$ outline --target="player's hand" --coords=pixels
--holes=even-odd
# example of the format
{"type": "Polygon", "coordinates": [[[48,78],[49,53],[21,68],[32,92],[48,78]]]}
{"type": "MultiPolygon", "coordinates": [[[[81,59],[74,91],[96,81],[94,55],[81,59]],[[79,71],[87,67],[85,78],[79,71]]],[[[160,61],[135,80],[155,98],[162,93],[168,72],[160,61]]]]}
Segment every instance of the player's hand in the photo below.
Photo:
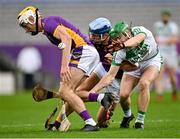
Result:
{"type": "Polygon", "coordinates": [[[116,51],[118,51],[125,48],[124,43],[119,39],[115,40],[113,40],[111,44],[108,46],[107,45],[108,52],[112,53],[116,51]]]}
{"type": "Polygon", "coordinates": [[[64,83],[68,83],[69,84],[71,82],[72,76],[70,72],[70,70],[68,66],[62,66],[61,69],[60,78],[61,76],[61,81],[64,83]]]}
{"type": "Polygon", "coordinates": [[[110,65],[112,61],[112,55],[109,53],[104,56],[105,57],[105,61],[109,63],[110,65]]]}

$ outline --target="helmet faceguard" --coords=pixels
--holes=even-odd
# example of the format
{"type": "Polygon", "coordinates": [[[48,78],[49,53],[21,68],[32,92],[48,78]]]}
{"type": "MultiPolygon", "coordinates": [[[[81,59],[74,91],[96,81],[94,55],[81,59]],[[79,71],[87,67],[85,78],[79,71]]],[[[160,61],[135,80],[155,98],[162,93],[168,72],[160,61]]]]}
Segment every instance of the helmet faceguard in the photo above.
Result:
{"type": "Polygon", "coordinates": [[[130,38],[130,35],[128,34],[129,30],[130,32],[131,30],[128,24],[122,21],[121,21],[117,23],[116,23],[114,27],[113,27],[109,33],[110,38],[112,39],[119,38],[123,35],[126,37],[130,38]]]}
{"type": "Polygon", "coordinates": [[[40,16],[38,9],[39,8],[36,8],[32,6],[27,6],[29,7],[24,8],[19,14],[17,19],[19,20],[19,25],[24,28],[25,28],[28,23],[32,25],[35,24],[35,31],[33,31],[32,30],[31,35],[37,35],[39,31],[38,30],[38,19],[40,16]],[[32,16],[34,18],[34,22],[30,21],[29,18],[30,17],[32,16]]]}
{"type": "Polygon", "coordinates": [[[111,23],[108,19],[101,17],[102,18],[98,18],[92,21],[89,25],[89,35],[90,39],[93,44],[101,44],[108,38],[108,34],[111,29],[112,28],[111,23]],[[107,34],[106,36],[104,35],[107,34]]]}

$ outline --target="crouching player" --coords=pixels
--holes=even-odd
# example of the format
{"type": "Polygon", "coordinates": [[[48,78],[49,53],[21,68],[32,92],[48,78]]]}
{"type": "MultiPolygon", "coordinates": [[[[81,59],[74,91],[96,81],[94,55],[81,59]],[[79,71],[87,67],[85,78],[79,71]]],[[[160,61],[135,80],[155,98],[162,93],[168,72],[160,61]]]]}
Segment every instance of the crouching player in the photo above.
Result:
{"type": "Polygon", "coordinates": [[[131,111],[130,107],[131,103],[130,98],[132,90],[139,84],[139,89],[140,91],[138,99],[138,114],[135,123],[135,128],[144,128],[144,120],[150,99],[150,85],[158,75],[160,70],[162,60],[157,45],[153,36],[151,32],[142,26],[138,26],[130,28],[125,22],[118,22],[114,27],[110,33],[110,36],[113,40],[113,45],[108,46],[110,49],[119,50],[113,54],[113,60],[109,71],[101,80],[90,92],[93,93],[98,91],[104,87],[110,84],[118,72],[123,60],[127,60],[133,63],[139,64],[139,66],[136,70],[132,71],[124,72],[121,82],[120,87],[120,102],[125,115],[120,125],[120,127],[124,128],[128,128],[130,122],[134,117],[131,111]]]}

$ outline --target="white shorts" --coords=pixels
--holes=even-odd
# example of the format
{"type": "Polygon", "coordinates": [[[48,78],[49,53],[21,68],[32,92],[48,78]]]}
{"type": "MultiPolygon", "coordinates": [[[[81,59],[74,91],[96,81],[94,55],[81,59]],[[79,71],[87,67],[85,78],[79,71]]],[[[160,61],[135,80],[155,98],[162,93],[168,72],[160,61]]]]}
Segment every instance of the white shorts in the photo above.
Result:
{"type": "Polygon", "coordinates": [[[81,46],[83,47],[79,47],[72,50],[70,62],[69,66],[72,67],[76,67],[84,71],[85,73],[85,75],[90,76],[90,75],[94,70],[97,66],[100,60],[99,55],[96,49],[92,46],[81,46]]]}
{"type": "MultiPolygon", "coordinates": [[[[115,93],[114,94],[119,96],[118,93],[119,95],[120,83],[120,79],[114,79],[111,84],[106,87],[106,91],[109,92],[115,93]]],[[[101,78],[107,74],[107,72],[104,68],[101,62],[100,62],[93,72],[100,78],[98,79],[103,79],[101,78]]]]}
{"type": "Polygon", "coordinates": [[[178,54],[176,48],[176,46],[161,46],[163,47],[159,47],[159,49],[163,58],[164,62],[164,65],[165,63],[168,67],[172,67],[177,69],[178,67],[178,54]]]}
{"type": "Polygon", "coordinates": [[[124,72],[124,74],[127,74],[137,78],[140,78],[146,68],[150,66],[154,66],[160,71],[161,66],[163,62],[162,57],[160,54],[160,51],[155,57],[146,61],[140,62],[139,65],[140,67],[136,70],[128,72],[124,72]]]}

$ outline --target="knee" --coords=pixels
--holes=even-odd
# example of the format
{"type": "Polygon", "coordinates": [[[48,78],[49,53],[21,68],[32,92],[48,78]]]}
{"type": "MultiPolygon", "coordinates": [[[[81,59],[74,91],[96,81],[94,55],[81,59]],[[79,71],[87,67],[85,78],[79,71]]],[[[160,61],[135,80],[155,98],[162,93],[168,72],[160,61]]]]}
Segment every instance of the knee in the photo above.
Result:
{"type": "Polygon", "coordinates": [[[149,89],[150,83],[150,81],[146,80],[140,80],[139,83],[139,87],[140,91],[146,90],[149,89]]]}
{"type": "Polygon", "coordinates": [[[68,93],[70,89],[68,87],[62,86],[59,90],[59,94],[62,99],[65,99],[65,96],[67,96],[67,92],[68,93]]]}
{"type": "Polygon", "coordinates": [[[65,95],[65,91],[64,93],[63,89],[61,89],[59,90],[59,94],[62,100],[63,98],[64,100],[65,95]]]}
{"type": "Polygon", "coordinates": [[[77,95],[82,91],[81,88],[77,87],[75,90],[75,92],[77,95]]]}

